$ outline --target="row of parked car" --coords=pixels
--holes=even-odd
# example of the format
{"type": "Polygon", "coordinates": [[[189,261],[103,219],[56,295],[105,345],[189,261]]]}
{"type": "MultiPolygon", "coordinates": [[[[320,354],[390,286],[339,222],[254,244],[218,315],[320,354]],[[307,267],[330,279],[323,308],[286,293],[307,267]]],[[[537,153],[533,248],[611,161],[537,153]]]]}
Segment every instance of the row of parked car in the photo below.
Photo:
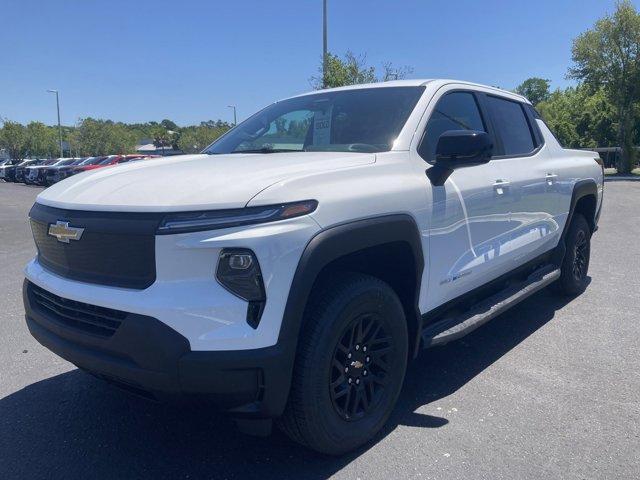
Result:
{"type": "Polygon", "coordinates": [[[7,160],[0,164],[0,179],[10,182],[49,186],[63,179],[81,172],[128,162],[150,159],[159,156],[153,155],[133,155],[115,155],[73,158],[37,159],[17,160],[7,160]]]}

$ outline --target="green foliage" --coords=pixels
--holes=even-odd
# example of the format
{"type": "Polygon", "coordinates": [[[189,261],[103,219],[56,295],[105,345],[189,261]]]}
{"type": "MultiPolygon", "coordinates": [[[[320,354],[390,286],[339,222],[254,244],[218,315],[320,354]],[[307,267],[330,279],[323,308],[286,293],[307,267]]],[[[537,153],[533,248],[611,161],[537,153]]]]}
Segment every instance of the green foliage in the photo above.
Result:
{"type": "MultiPolygon", "coordinates": [[[[173,121],[166,119],[159,122],[151,122],[140,124],[127,124],[105,120],[88,118],[80,120],[75,127],[63,126],[62,131],[63,140],[69,143],[69,150],[65,150],[65,155],[74,156],[86,156],[116,154],[135,153],[135,146],[138,141],[149,138],[159,147],[180,149],[188,153],[199,152],[225,132],[231,128],[230,124],[221,120],[201,122],[198,126],[179,127],[173,121]]],[[[6,121],[0,132],[0,148],[6,148],[12,158],[20,159],[28,157],[55,157],[59,156],[58,131],[57,126],[47,126],[40,122],[31,122],[26,127],[16,122],[6,121]]]]}
{"type": "Polygon", "coordinates": [[[40,122],[31,122],[26,126],[27,148],[29,156],[39,158],[46,158],[54,156],[57,153],[59,153],[59,143],[57,130],[53,127],[49,127],[40,122]]]}
{"type": "Polygon", "coordinates": [[[230,125],[220,122],[216,123],[212,122],[212,126],[206,122],[202,122],[201,126],[193,126],[182,129],[177,144],[179,149],[186,153],[199,153],[205,148],[229,129],[230,125]]]}
{"type": "Polygon", "coordinates": [[[580,80],[593,91],[601,89],[615,109],[618,129],[617,138],[623,149],[623,155],[617,170],[621,173],[629,173],[635,164],[635,150],[633,146],[640,96],[640,15],[629,0],[617,2],[616,12],[597,21],[593,28],[583,33],[575,39],[572,51],[574,65],[569,70],[570,77],[580,80]]]}
{"type": "Polygon", "coordinates": [[[172,121],[168,119],[163,119],[160,123],[166,130],[173,131],[178,131],[179,127],[172,121]]]}
{"type": "Polygon", "coordinates": [[[602,89],[592,92],[585,85],[554,91],[547,100],[540,103],[537,108],[549,126],[564,146],[574,148],[591,148],[609,146],[616,146],[616,133],[615,110],[602,89]]]}
{"type": "Polygon", "coordinates": [[[527,98],[533,105],[537,105],[541,102],[548,100],[550,96],[550,80],[537,77],[533,77],[526,80],[515,89],[515,92],[527,98]]]}
{"type": "Polygon", "coordinates": [[[159,123],[152,122],[146,130],[146,134],[153,139],[154,145],[157,147],[162,147],[166,148],[172,146],[173,136],[173,131],[166,128],[162,123],[158,124],[159,123]]]}
{"type": "Polygon", "coordinates": [[[100,120],[91,118],[87,118],[82,120],[71,136],[70,140],[74,150],[81,156],[118,154],[133,153],[137,138],[123,123],[118,123],[108,120],[100,120]]]}
{"type": "Polygon", "coordinates": [[[377,76],[375,67],[367,65],[365,55],[356,56],[351,51],[347,51],[343,59],[332,53],[327,54],[325,60],[327,66],[326,71],[323,76],[323,62],[320,63],[319,70],[319,75],[311,77],[311,83],[315,89],[332,88],[350,85],[392,80],[393,79],[402,79],[414,71],[409,67],[403,67],[396,70],[390,62],[384,63],[382,67],[383,71],[381,76],[377,76]]]}
{"type": "Polygon", "coordinates": [[[29,144],[26,129],[22,124],[13,121],[5,120],[2,129],[0,129],[0,147],[6,149],[10,158],[20,160],[26,157],[28,150],[29,144]]]}

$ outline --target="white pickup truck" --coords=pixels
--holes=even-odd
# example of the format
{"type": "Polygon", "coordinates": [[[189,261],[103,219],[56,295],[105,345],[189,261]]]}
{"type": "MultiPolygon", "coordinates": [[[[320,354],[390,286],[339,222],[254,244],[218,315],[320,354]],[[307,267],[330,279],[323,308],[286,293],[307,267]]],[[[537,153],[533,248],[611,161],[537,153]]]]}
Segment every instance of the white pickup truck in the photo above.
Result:
{"type": "Polygon", "coordinates": [[[25,269],[24,298],[28,328],[41,344],[86,371],[140,395],[156,399],[197,398],[230,412],[243,429],[266,434],[274,421],[293,439],[329,455],[344,453],[372,439],[387,420],[400,393],[407,364],[420,351],[461,337],[550,283],[562,294],[577,295],[587,287],[591,236],[596,230],[603,197],[603,166],[596,153],[563,149],[527,99],[503,90],[452,80],[407,80],[318,91],[278,101],[242,122],[198,155],[186,155],[101,169],[69,178],[40,193],[29,215],[38,253],[25,269]]]}

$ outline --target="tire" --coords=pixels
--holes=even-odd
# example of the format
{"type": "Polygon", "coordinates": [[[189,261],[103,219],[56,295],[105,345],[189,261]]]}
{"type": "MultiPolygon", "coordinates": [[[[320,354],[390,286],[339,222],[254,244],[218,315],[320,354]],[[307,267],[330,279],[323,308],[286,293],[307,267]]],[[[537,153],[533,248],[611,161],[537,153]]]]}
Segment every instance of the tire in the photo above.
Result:
{"type": "Polygon", "coordinates": [[[293,372],[292,386],[285,412],[277,424],[293,440],[321,453],[335,455],[346,453],[370,441],[388,420],[401,390],[407,364],[408,342],[407,326],[403,308],[397,296],[390,286],[375,277],[353,273],[344,273],[318,289],[312,297],[306,310],[293,372]]]}
{"type": "Polygon", "coordinates": [[[591,230],[584,216],[580,214],[575,214],[571,222],[565,241],[566,251],[561,268],[561,275],[556,283],[555,288],[559,294],[567,296],[576,296],[584,292],[588,284],[588,279],[587,275],[588,271],[590,256],[590,248],[591,230]]]}

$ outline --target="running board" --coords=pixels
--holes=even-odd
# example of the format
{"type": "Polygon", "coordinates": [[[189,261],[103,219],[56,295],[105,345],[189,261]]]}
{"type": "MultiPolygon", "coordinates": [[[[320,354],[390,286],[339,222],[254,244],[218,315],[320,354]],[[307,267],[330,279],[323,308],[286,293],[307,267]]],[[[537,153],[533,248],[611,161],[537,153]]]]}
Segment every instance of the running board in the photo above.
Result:
{"type": "Polygon", "coordinates": [[[552,265],[548,265],[534,272],[525,280],[511,285],[499,292],[487,298],[474,306],[469,310],[458,316],[445,318],[425,328],[422,333],[422,344],[424,349],[445,344],[458,339],[466,335],[548,285],[560,277],[560,269],[552,265]]]}

